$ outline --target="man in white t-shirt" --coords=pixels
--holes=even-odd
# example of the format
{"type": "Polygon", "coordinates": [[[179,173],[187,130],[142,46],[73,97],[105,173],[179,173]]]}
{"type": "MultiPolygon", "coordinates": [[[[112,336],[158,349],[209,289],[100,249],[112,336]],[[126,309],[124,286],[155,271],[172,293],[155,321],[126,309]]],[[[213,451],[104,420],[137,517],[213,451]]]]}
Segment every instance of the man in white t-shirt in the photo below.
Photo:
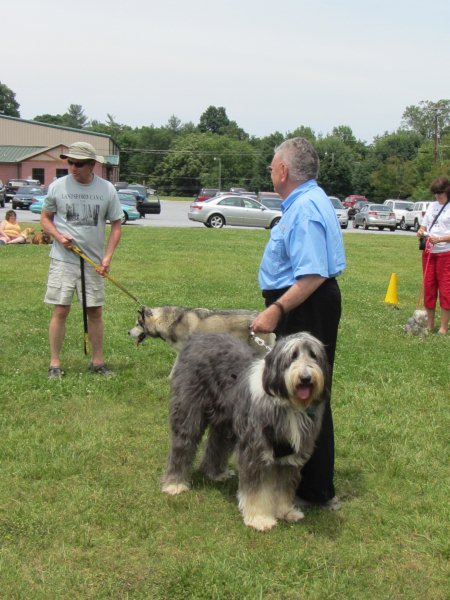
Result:
{"type": "Polygon", "coordinates": [[[81,299],[81,267],[79,257],[68,248],[73,242],[90,258],[101,267],[97,270],[85,263],[84,267],[88,332],[92,350],[92,361],[88,369],[92,372],[107,376],[113,374],[105,364],[103,356],[103,326],[104,282],[103,275],[109,271],[112,258],[121,236],[121,221],[123,214],[117,193],[112,184],[94,174],[95,162],[105,162],[90,143],[76,142],[70,146],[66,154],[60,154],[61,158],[67,159],[70,174],[56,180],[50,185],[41,216],[42,229],[54,239],[50,253],[51,261],[44,303],[55,305],[49,326],[50,356],[49,379],[60,379],[63,374],[60,363],[60,355],[64,339],[66,320],[69,314],[74,293],[81,299]],[[105,250],[105,224],[108,219],[112,225],[105,250]]]}

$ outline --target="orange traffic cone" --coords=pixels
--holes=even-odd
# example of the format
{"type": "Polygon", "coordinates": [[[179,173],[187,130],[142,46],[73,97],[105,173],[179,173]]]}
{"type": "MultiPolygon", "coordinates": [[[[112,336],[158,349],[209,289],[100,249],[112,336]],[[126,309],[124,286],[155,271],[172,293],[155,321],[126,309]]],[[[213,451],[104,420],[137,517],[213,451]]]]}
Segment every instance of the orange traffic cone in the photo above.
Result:
{"type": "Polygon", "coordinates": [[[386,295],[384,301],[385,303],[390,304],[397,305],[398,303],[397,281],[397,277],[396,273],[392,273],[390,279],[386,295]]]}

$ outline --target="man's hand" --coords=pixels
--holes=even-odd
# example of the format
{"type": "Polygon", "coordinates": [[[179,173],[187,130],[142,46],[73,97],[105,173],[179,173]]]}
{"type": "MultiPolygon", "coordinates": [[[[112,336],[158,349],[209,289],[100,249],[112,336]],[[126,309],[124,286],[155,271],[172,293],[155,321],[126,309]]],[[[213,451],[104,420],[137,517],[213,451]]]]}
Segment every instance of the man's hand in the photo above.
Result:
{"type": "Polygon", "coordinates": [[[258,315],[252,323],[250,329],[255,333],[270,333],[274,331],[278,323],[281,316],[281,312],[277,306],[272,304],[266,309],[258,315]]]}

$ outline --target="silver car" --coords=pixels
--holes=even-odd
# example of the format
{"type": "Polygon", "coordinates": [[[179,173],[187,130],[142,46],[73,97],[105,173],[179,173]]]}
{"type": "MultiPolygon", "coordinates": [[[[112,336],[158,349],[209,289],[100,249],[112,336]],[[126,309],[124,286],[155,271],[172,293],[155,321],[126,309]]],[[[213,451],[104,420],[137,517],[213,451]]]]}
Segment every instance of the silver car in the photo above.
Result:
{"type": "Polygon", "coordinates": [[[328,196],[334,208],[341,227],[343,229],[347,229],[348,225],[348,216],[347,211],[342,204],[339,198],[332,196],[328,196]]]}
{"type": "Polygon", "coordinates": [[[392,231],[396,231],[396,217],[394,212],[387,205],[373,204],[367,204],[363,206],[359,212],[355,214],[353,222],[353,228],[357,229],[360,226],[367,230],[371,227],[376,227],[380,230],[388,228],[392,231]]]}
{"type": "Polygon", "coordinates": [[[267,208],[257,201],[246,196],[229,194],[217,196],[201,202],[197,201],[190,205],[188,216],[190,220],[203,223],[206,227],[220,228],[226,225],[271,228],[275,226],[281,218],[281,211],[267,208]]]}

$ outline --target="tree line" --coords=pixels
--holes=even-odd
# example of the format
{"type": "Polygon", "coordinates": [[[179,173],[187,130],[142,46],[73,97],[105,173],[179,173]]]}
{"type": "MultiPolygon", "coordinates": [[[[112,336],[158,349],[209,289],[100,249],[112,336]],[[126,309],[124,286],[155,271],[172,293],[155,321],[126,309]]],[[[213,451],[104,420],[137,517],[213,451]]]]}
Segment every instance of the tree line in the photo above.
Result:
{"type": "MultiPolygon", "coordinates": [[[[228,189],[232,187],[243,187],[251,191],[270,190],[272,186],[267,167],[272,159],[274,147],[289,137],[302,136],[312,142],[319,155],[321,164],[318,182],[328,193],[342,198],[350,194],[361,194],[375,201],[394,198],[426,199],[430,197],[429,184],[438,175],[450,176],[450,100],[443,99],[435,102],[425,101],[405,108],[398,130],[377,135],[371,143],[358,140],[349,125],[338,125],[325,135],[315,133],[310,127],[302,125],[289,132],[276,132],[260,138],[248,134],[234,121],[229,119],[224,107],[209,106],[202,114],[198,123],[183,123],[173,114],[161,128],[150,125],[135,128],[119,123],[109,114],[104,122],[88,119],[81,105],[71,104],[65,113],[56,115],[45,114],[33,117],[36,121],[89,130],[110,135],[121,149],[120,171],[122,180],[144,183],[163,194],[179,196],[195,196],[201,187],[228,189]]],[[[19,105],[13,92],[0,82],[0,113],[20,117],[19,105]]]]}

